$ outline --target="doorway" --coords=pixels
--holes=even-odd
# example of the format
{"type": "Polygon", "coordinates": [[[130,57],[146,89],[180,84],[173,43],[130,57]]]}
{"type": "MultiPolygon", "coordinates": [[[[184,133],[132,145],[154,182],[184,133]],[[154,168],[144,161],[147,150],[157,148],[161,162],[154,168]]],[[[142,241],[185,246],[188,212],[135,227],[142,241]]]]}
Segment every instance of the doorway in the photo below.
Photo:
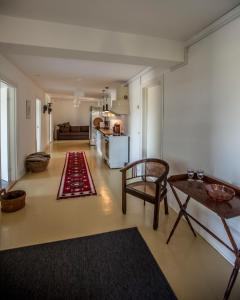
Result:
{"type": "Polygon", "coordinates": [[[42,108],[41,101],[40,99],[36,99],[36,150],[37,152],[41,151],[41,112],[42,108]]]}
{"type": "Polygon", "coordinates": [[[16,89],[9,84],[5,82],[0,80],[0,151],[0,187],[5,188],[9,185],[9,183],[16,180],[16,110],[16,100],[15,102],[16,89]]]}
{"type": "Polygon", "coordinates": [[[52,113],[48,114],[49,117],[47,118],[49,118],[48,121],[49,134],[48,141],[49,139],[49,143],[50,145],[53,141],[53,120],[52,113]]]}
{"type": "Polygon", "coordinates": [[[143,119],[142,126],[143,126],[142,130],[143,134],[142,139],[142,154],[143,158],[157,158],[162,159],[162,155],[163,127],[163,95],[162,86],[159,82],[154,84],[151,84],[143,88],[143,112],[142,121],[143,119]]]}

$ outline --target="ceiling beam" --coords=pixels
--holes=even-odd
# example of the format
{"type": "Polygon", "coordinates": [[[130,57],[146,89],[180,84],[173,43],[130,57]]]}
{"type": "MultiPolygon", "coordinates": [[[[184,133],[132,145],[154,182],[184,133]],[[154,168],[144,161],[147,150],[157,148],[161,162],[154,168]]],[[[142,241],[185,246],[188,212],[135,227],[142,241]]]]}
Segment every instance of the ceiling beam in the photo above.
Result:
{"type": "Polygon", "coordinates": [[[147,65],[155,66],[162,65],[170,66],[174,64],[184,61],[184,50],[183,43],[176,41],[148,36],[125,33],[102,30],[72,25],[20,18],[6,16],[0,14],[0,43],[2,48],[6,47],[12,52],[15,46],[22,51],[28,52],[32,51],[38,54],[49,56],[49,54],[56,56],[64,56],[83,59],[147,65]]]}
{"type": "Polygon", "coordinates": [[[83,101],[98,102],[99,100],[98,98],[90,97],[81,96],[77,96],[77,97],[73,95],[60,94],[52,93],[48,93],[49,97],[54,100],[72,100],[77,99],[83,101]]]}

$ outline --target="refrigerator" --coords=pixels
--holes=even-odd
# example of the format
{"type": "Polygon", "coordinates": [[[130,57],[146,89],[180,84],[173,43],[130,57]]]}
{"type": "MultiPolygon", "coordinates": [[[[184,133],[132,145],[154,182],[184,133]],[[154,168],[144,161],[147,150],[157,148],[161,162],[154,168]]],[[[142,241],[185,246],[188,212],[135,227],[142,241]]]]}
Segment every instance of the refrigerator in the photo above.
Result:
{"type": "Polygon", "coordinates": [[[90,109],[90,137],[89,142],[90,140],[90,146],[95,146],[96,144],[96,135],[97,131],[94,124],[94,120],[95,122],[97,118],[101,118],[103,122],[104,120],[104,119],[101,114],[102,114],[102,112],[101,107],[93,106],[91,106],[90,109]]]}

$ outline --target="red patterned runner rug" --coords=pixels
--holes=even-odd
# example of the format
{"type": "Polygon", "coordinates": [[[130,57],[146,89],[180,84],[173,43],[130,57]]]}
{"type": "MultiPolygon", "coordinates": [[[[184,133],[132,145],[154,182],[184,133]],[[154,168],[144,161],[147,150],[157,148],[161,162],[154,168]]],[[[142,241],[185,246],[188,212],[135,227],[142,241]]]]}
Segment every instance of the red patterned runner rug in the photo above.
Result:
{"type": "Polygon", "coordinates": [[[84,152],[66,152],[66,158],[59,189],[57,199],[62,199],[92,195],[96,195],[96,191],[87,162],[86,156],[84,152]]]}

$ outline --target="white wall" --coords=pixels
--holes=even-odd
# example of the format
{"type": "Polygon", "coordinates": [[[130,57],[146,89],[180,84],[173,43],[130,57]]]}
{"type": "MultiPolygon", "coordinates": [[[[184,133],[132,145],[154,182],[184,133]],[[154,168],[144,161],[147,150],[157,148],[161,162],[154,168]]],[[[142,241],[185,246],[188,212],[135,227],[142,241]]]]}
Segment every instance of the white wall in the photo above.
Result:
{"type": "MultiPolygon", "coordinates": [[[[25,172],[25,168],[24,164],[25,156],[30,153],[35,151],[36,147],[35,130],[35,102],[36,98],[40,98],[43,103],[45,101],[44,94],[43,90],[38,87],[18,69],[4,57],[0,53],[0,78],[6,81],[16,87],[17,118],[17,178],[21,177],[25,172]],[[31,101],[31,119],[26,119],[26,99],[31,101]]],[[[45,115],[42,114],[42,145],[43,149],[46,145],[47,141],[45,118],[45,115]]]]}
{"type": "MultiPolygon", "coordinates": [[[[52,125],[53,119],[53,112],[50,113],[52,114],[48,114],[47,112],[45,113],[46,117],[45,116],[46,135],[47,143],[51,143],[53,140],[53,123],[52,125]]],[[[45,103],[51,103],[51,97],[47,94],[45,94],[45,103]]]]}
{"type": "Polygon", "coordinates": [[[127,135],[128,133],[128,117],[127,115],[123,115],[117,116],[119,115],[114,115],[109,117],[110,125],[111,130],[116,122],[117,123],[120,124],[120,128],[121,132],[127,135]]]}
{"type": "Polygon", "coordinates": [[[129,83],[129,104],[128,127],[128,133],[130,137],[130,161],[134,161],[140,159],[142,156],[142,134],[143,128],[142,124],[143,116],[143,89],[154,84],[158,84],[163,85],[163,68],[157,68],[155,69],[151,69],[144,72],[132,79],[129,83]]]}
{"type": "Polygon", "coordinates": [[[90,106],[96,106],[96,102],[92,102],[82,101],[79,107],[75,108],[73,105],[73,101],[72,100],[60,99],[56,99],[58,100],[54,100],[53,109],[53,120],[54,126],[58,124],[66,122],[70,122],[70,124],[74,126],[89,125],[90,119],[90,106]]]}
{"type": "Polygon", "coordinates": [[[145,109],[146,107],[146,133],[147,131],[146,140],[146,149],[147,157],[152,157],[162,159],[161,142],[162,141],[161,134],[162,134],[161,129],[162,119],[161,121],[162,99],[161,86],[159,85],[155,85],[157,86],[151,86],[146,89],[147,91],[146,104],[145,109]]]}
{"type": "MultiPolygon", "coordinates": [[[[240,27],[240,17],[196,44],[190,48],[188,65],[172,72],[165,72],[164,79],[164,123],[163,158],[169,162],[171,173],[185,172],[187,167],[200,168],[204,169],[207,173],[240,186],[240,140],[239,136],[240,120],[240,54],[240,41],[239,37],[240,27]]],[[[162,71],[151,71],[130,82],[130,109],[129,130],[131,137],[131,161],[140,157],[141,140],[138,136],[136,126],[141,129],[141,113],[137,113],[136,107],[141,101],[141,94],[144,78],[160,78],[162,71]]],[[[193,201],[189,208],[195,216],[226,241],[228,241],[222,225],[218,217],[193,201]]],[[[201,234],[221,253],[232,263],[234,259],[232,254],[202,230],[198,229],[201,234]]],[[[240,218],[236,218],[229,221],[234,235],[240,245],[240,218]]],[[[171,201],[171,205],[177,209],[175,201],[171,201]]]]}
{"type": "MultiPolygon", "coordinates": [[[[239,136],[240,120],[240,55],[240,41],[239,37],[240,27],[240,17],[218,31],[198,43],[190,49],[188,65],[173,72],[167,73],[165,77],[165,113],[164,136],[164,157],[170,164],[172,173],[184,172],[187,167],[200,168],[204,169],[207,173],[240,186],[240,140],[239,136]]],[[[198,218],[207,224],[215,232],[226,239],[222,224],[216,216],[200,206],[192,205],[191,209],[198,218]]],[[[205,238],[209,240],[224,256],[233,262],[233,255],[203,232],[205,238]]],[[[236,218],[229,221],[233,232],[240,244],[240,218],[236,218]]]]}

